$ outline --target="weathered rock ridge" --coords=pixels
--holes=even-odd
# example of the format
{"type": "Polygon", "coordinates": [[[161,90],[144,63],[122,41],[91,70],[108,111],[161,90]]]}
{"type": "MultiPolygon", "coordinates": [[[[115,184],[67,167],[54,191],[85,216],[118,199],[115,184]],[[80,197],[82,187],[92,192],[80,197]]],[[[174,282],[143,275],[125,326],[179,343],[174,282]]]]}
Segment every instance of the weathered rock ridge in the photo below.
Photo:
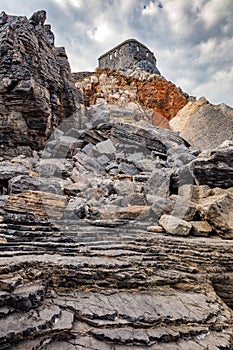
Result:
{"type": "Polygon", "coordinates": [[[10,155],[24,153],[29,155],[32,149],[41,149],[45,141],[55,127],[64,119],[75,113],[78,107],[78,93],[74,86],[66,53],[64,47],[54,47],[54,36],[49,25],[44,24],[46,19],[46,15],[45,11],[38,11],[29,20],[25,17],[9,16],[3,11],[0,16],[0,36],[1,44],[0,57],[1,61],[0,72],[0,131],[1,135],[0,142],[0,155],[10,155]]]}
{"type": "MultiPolygon", "coordinates": [[[[188,95],[184,93],[172,83],[168,81],[164,78],[157,74],[152,74],[145,71],[134,66],[133,68],[122,71],[99,70],[95,73],[76,81],[77,88],[81,90],[84,96],[85,106],[93,106],[98,98],[102,98],[107,102],[108,106],[112,111],[116,110],[116,114],[121,115],[121,108],[128,110],[128,118],[134,118],[138,120],[142,119],[147,120],[154,125],[162,127],[169,128],[169,120],[173,118],[177,113],[181,109],[188,103],[188,95]]],[[[77,74],[73,75],[77,78],[77,74]]]]}

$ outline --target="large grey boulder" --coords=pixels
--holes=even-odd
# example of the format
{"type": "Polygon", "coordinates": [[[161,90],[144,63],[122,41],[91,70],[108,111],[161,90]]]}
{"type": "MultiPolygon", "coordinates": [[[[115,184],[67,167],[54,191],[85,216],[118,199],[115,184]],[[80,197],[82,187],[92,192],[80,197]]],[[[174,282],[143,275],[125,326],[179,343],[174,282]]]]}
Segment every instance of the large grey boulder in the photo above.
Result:
{"type": "Polygon", "coordinates": [[[162,197],[168,197],[170,189],[170,180],[172,172],[172,169],[166,168],[162,168],[160,169],[156,169],[152,172],[150,177],[148,180],[146,190],[149,194],[153,194],[162,197]]]}
{"type": "Polygon", "coordinates": [[[121,181],[118,180],[114,181],[113,187],[116,194],[120,196],[127,196],[133,194],[135,192],[136,188],[137,187],[135,183],[129,180],[123,180],[121,181]]]}
{"type": "Polygon", "coordinates": [[[173,201],[169,198],[157,196],[158,195],[146,195],[146,198],[149,205],[151,205],[151,207],[153,214],[153,218],[156,222],[163,214],[171,214],[173,209],[174,205],[173,201]]]}
{"type": "Polygon", "coordinates": [[[198,205],[198,209],[202,218],[208,222],[212,226],[213,230],[219,234],[223,238],[233,239],[233,193],[225,193],[211,196],[203,199],[202,202],[198,205]]]}
{"type": "Polygon", "coordinates": [[[206,154],[201,155],[189,164],[190,171],[193,175],[195,182],[199,185],[207,185],[211,187],[211,188],[215,187],[228,188],[233,186],[233,142],[224,142],[221,146],[211,151],[206,154]]]}
{"type": "Polygon", "coordinates": [[[139,174],[139,171],[137,167],[132,163],[130,163],[122,161],[119,165],[118,167],[119,173],[124,174],[131,175],[135,175],[139,174]]]}
{"type": "Polygon", "coordinates": [[[48,159],[44,158],[46,159],[41,159],[36,169],[41,177],[45,177],[52,178],[50,177],[66,178],[72,175],[72,166],[71,162],[70,162],[65,159],[56,159],[50,158],[48,159]]]}
{"type": "Polygon", "coordinates": [[[114,155],[116,151],[116,149],[113,143],[109,138],[108,140],[100,142],[96,144],[96,148],[99,153],[104,154],[114,155]]]}
{"type": "Polygon", "coordinates": [[[171,215],[175,216],[182,219],[189,221],[194,219],[195,216],[197,211],[195,203],[192,202],[190,198],[186,198],[179,195],[173,195],[168,198],[173,201],[173,207],[171,213],[171,215]]]}
{"type": "Polygon", "coordinates": [[[29,169],[27,169],[24,165],[16,163],[13,163],[5,161],[4,162],[0,162],[0,180],[9,180],[14,177],[20,175],[25,175],[29,173],[29,169]]]}
{"type": "Polygon", "coordinates": [[[186,104],[169,123],[172,130],[176,131],[193,146],[202,149],[213,149],[219,146],[223,142],[228,139],[233,141],[233,109],[225,104],[213,105],[207,101],[203,96],[197,101],[186,104]]]}
{"type": "Polygon", "coordinates": [[[54,193],[61,194],[61,185],[58,180],[49,178],[38,177],[34,176],[25,175],[21,175],[11,179],[9,182],[9,193],[18,193],[29,190],[48,192],[54,193]]]}
{"type": "Polygon", "coordinates": [[[189,163],[196,158],[195,156],[191,154],[188,148],[183,145],[174,145],[174,146],[170,148],[167,152],[168,157],[167,158],[167,165],[172,168],[175,169],[177,169],[184,165],[188,164],[189,163]]]}

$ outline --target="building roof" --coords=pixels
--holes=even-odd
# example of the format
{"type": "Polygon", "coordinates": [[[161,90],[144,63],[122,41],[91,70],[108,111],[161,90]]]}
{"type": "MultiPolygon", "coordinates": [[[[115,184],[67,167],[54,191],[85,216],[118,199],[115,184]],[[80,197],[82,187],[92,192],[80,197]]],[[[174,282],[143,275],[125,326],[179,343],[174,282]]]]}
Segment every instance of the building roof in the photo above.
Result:
{"type": "Polygon", "coordinates": [[[137,40],[132,38],[130,39],[128,39],[119,44],[106,52],[99,57],[98,60],[99,60],[103,57],[109,54],[113,51],[118,49],[125,44],[130,42],[134,42],[141,46],[142,46],[149,52],[153,54],[146,46],[137,40]]]}

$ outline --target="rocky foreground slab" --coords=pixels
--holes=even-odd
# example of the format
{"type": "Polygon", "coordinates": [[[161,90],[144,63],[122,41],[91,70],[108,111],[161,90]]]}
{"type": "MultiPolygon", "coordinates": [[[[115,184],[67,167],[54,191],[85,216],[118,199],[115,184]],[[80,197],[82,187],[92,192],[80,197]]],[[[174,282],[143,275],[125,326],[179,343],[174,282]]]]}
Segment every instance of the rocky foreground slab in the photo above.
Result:
{"type": "Polygon", "coordinates": [[[126,123],[106,114],[105,107],[101,104],[90,108],[79,130],[64,127],[57,129],[40,156],[26,157],[22,155],[1,163],[0,245],[0,349],[188,349],[232,349],[233,339],[232,309],[233,303],[233,259],[232,220],[233,198],[231,175],[225,183],[218,170],[219,158],[225,173],[232,171],[231,142],[224,145],[224,158],[221,147],[210,154],[203,153],[198,157],[176,133],[144,124],[140,126],[126,123]],[[212,177],[207,176],[210,168],[212,177]],[[221,187],[214,187],[215,181],[221,187]],[[198,172],[202,163],[202,172],[198,172]]]}

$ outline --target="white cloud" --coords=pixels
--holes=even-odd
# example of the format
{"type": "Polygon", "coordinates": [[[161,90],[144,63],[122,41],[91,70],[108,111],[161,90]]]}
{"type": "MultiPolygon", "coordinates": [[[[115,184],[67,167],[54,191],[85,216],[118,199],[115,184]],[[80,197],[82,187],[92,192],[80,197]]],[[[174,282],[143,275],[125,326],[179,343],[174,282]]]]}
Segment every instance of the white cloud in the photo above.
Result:
{"type": "Polygon", "coordinates": [[[98,42],[104,42],[108,37],[112,36],[112,34],[109,28],[111,26],[107,23],[100,23],[98,27],[93,30],[94,31],[88,32],[90,33],[90,37],[98,42]]]}
{"type": "Polygon", "coordinates": [[[158,4],[152,1],[150,1],[148,5],[144,5],[144,7],[142,11],[142,15],[154,15],[159,13],[159,8],[158,4]]]}
{"type": "Polygon", "coordinates": [[[218,26],[228,18],[228,19],[232,18],[231,14],[229,11],[230,8],[232,8],[232,1],[230,0],[218,1],[220,0],[208,0],[203,7],[202,16],[208,28],[210,28],[214,26],[218,26]]]}

